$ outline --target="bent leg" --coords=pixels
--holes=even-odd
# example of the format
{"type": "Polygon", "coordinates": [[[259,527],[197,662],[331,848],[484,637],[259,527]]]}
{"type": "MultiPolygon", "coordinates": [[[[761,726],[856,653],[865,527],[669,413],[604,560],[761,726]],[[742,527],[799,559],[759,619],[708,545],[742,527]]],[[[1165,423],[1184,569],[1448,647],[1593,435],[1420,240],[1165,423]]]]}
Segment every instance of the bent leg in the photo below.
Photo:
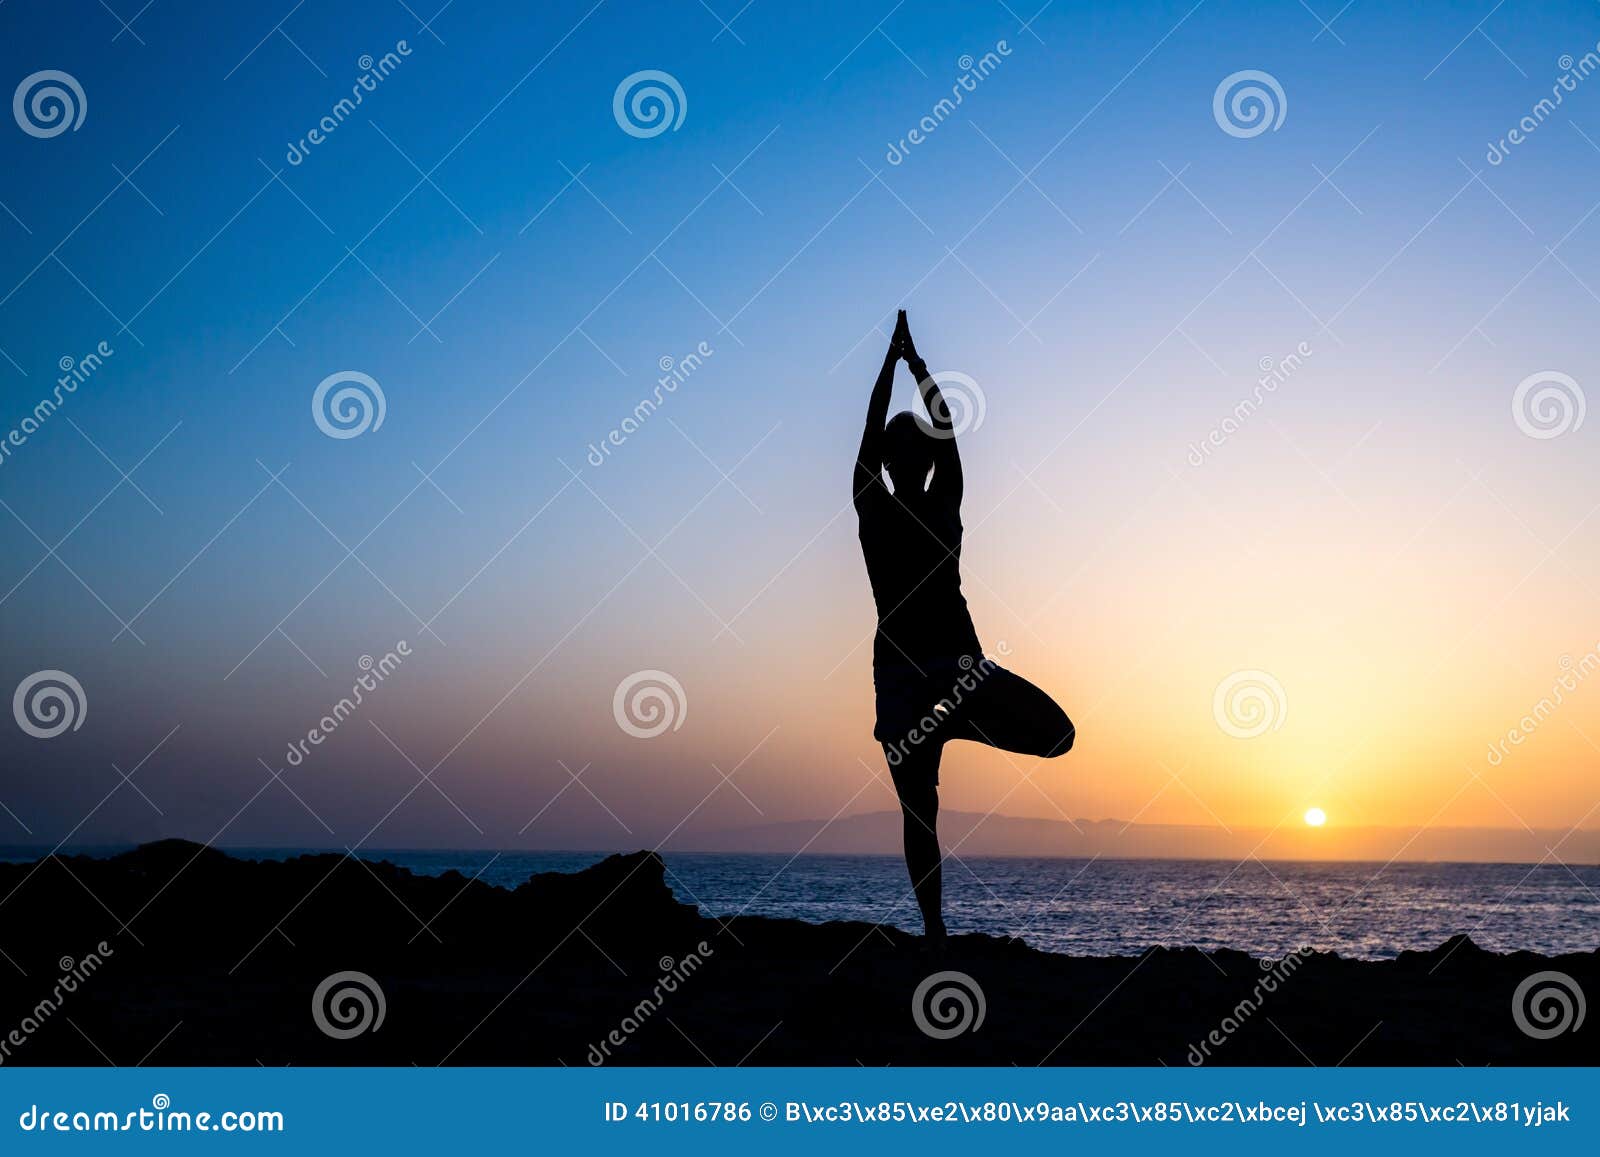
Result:
{"type": "Polygon", "coordinates": [[[964,693],[945,734],[950,738],[966,739],[1021,754],[1051,758],[1064,754],[1072,748],[1075,738],[1075,727],[1061,707],[1046,693],[1030,682],[1001,667],[994,667],[979,678],[982,667],[974,667],[971,677],[978,680],[973,690],[964,693]]]}
{"type": "MultiPolygon", "coordinates": [[[[930,942],[942,942],[946,934],[942,916],[942,879],[941,856],[937,834],[937,776],[941,753],[939,744],[927,744],[900,758],[898,764],[891,762],[890,767],[903,815],[904,854],[914,892],[930,942]]],[[[891,748],[885,744],[886,758],[891,748]]]]}

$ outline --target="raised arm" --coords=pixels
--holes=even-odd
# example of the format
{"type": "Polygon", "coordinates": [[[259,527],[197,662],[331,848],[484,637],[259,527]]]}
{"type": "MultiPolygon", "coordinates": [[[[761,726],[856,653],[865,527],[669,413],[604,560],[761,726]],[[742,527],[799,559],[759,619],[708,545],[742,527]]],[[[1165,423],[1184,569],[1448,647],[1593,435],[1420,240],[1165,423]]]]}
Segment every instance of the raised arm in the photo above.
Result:
{"type": "MultiPolygon", "coordinates": [[[[853,474],[853,497],[858,510],[875,489],[883,489],[881,474],[883,433],[886,424],[897,362],[901,356],[899,336],[902,328],[898,325],[886,353],[883,366],[874,385],[867,411],[865,426],[853,474]]],[[[900,317],[903,326],[904,314],[902,310],[900,317]]]]}
{"type": "Polygon", "coordinates": [[[929,373],[926,363],[917,352],[907,327],[903,340],[903,355],[918,384],[919,392],[932,424],[936,440],[934,455],[935,465],[931,489],[958,506],[963,496],[964,482],[959,454],[957,450],[952,416],[937,383],[929,373]]]}

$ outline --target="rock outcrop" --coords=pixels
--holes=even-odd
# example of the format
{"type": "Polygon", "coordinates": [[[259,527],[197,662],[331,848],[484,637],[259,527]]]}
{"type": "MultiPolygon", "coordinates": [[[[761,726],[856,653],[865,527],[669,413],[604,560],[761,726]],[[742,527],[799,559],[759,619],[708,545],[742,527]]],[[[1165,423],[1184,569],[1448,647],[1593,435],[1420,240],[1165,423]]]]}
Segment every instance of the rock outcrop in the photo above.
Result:
{"type": "Polygon", "coordinates": [[[1522,1031],[1512,1001],[1528,976],[1559,971],[1581,996],[1600,996],[1600,955],[1487,954],[1464,937],[1388,962],[1351,961],[1323,953],[1264,963],[1241,953],[1155,948],[1136,958],[1080,958],[1041,953],[1016,940],[962,935],[941,960],[928,959],[916,939],[890,927],[743,917],[715,920],[674,899],[656,853],[617,854],[577,874],[538,874],[511,891],[450,873],[434,877],[336,854],[250,862],[182,841],[161,841],[106,860],[71,855],[0,867],[0,1059],[5,1064],[315,1065],[868,1064],[1560,1065],[1600,1063],[1600,1025],[1589,1023],[1544,1039],[1522,1031]]]}

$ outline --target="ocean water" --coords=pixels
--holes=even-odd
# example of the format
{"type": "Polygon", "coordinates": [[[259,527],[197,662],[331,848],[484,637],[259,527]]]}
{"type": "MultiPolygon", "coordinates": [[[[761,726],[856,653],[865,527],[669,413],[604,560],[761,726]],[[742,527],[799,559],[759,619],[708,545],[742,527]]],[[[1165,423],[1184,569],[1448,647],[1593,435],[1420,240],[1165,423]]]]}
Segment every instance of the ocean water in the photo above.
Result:
{"type": "MultiPolygon", "coordinates": [[[[1386,959],[1406,950],[1427,950],[1462,932],[1491,952],[1526,950],[1548,955],[1600,950],[1600,866],[1438,863],[1327,863],[964,857],[944,863],[945,918],[951,931],[1016,936],[1045,951],[1083,955],[1137,955],[1152,945],[1230,948],[1274,959],[1303,946],[1362,959],[1386,959]]],[[[848,920],[884,923],[918,933],[920,924],[903,861],[893,856],[664,853],[668,883],[679,900],[713,916],[762,915],[811,921],[848,920]]],[[[502,887],[515,887],[536,872],[574,872],[604,859],[607,853],[375,850],[361,852],[365,859],[389,861],[423,875],[454,870],[502,887]]],[[[327,849],[227,849],[241,858],[280,859],[327,849]]],[[[0,860],[33,860],[42,850],[0,847],[0,860]]],[[[81,854],[111,855],[127,847],[75,848],[81,854]]]]}
{"type": "MultiPolygon", "coordinates": [[[[1017,936],[1041,950],[1084,955],[1136,955],[1154,944],[1236,949],[1271,958],[1304,946],[1367,959],[1391,958],[1402,950],[1428,950],[1460,932],[1491,951],[1528,950],[1547,954],[1600,949],[1600,867],[1512,864],[1418,864],[1108,860],[966,857],[945,862],[945,916],[951,931],[1017,936]]],[[[667,853],[667,880],[678,898],[710,915],[750,914],[804,919],[870,921],[921,931],[904,864],[897,857],[667,853]]],[[[515,886],[537,871],[574,871],[602,859],[599,853],[375,851],[366,858],[385,859],[422,874],[454,870],[503,886],[515,886]]],[[[234,852],[259,857],[295,854],[291,852],[234,852]]]]}

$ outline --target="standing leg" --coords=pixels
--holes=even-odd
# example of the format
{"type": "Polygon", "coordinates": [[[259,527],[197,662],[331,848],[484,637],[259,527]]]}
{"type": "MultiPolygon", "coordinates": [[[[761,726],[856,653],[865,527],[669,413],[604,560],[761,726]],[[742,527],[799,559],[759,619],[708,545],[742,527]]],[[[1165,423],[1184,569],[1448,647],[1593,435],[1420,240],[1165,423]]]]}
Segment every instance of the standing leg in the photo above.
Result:
{"type": "MultiPolygon", "coordinates": [[[[904,851],[908,871],[923,920],[927,941],[932,948],[943,948],[946,936],[942,913],[942,879],[941,856],[937,833],[938,794],[937,787],[941,751],[939,743],[930,743],[902,757],[890,766],[902,810],[904,851]]],[[[885,744],[886,758],[891,749],[885,744]]]]}

